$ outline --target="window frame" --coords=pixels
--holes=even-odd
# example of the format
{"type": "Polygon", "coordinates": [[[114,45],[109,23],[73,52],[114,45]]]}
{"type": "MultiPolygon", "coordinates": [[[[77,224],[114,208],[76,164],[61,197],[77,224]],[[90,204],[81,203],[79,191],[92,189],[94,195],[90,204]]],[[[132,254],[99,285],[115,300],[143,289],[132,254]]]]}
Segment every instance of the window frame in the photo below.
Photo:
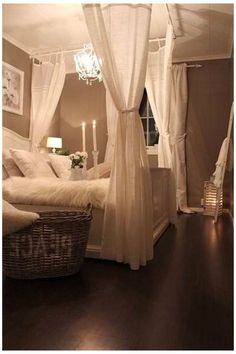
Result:
{"type": "MultiPolygon", "coordinates": [[[[152,150],[156,148],[154,147],[159,144],[149,145],[150,143],[150,119],[153,119],[155,124],[155,121],[154,116],[150,114],[151,110],[150,102],[146,91],[146,115],[145,116],[140,114],[140,119],[142,120],[146,120],[146,131],[145,144],[148,151],[148,149],[152,150]]],[[[143,128],[144,132],[144,137],[145,135],[145,131],[143,128]]],[[[146,89],[144,92],[144,95],[145,93],[146,89]]]]}

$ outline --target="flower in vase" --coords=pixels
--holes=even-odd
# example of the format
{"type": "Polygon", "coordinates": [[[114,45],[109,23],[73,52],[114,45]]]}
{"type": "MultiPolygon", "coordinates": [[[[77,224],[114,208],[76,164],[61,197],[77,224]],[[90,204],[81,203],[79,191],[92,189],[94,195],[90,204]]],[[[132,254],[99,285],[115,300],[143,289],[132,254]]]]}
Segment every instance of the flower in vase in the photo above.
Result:
{"type": "Polygon", "coordinates": [[[75,155],[77,156],[81,156],[86,159],[88,158],[88,156],[87,152],[76,152],[75,155]]]}
{"type": "Polygon", "coordinates": [[[85,162],[88,156],[86,152],[80,152],[78,151],[73,154],[69,155],[69,157],[71,161],[71,167],[72,169],[77,168],[83,168],[85,162]]]}

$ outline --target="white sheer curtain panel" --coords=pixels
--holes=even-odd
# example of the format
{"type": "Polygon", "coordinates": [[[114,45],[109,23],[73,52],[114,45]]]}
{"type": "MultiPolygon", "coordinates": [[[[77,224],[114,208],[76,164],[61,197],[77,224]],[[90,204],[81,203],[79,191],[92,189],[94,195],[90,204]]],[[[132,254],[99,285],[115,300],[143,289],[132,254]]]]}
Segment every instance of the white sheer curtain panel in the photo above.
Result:
{"type": "Polygon", "coordinates": [[[172,25],[168,23],[166,35],[166,41],[164,46],[155,51],[149,51],[148,60],[146,80],[145,84],[149,100],[157,127],[159,132],[158,153],[158,163],[159,167],[170,168],[172,167],[171,155],[170,136],[169,126],[170,122],[170,110],[171,88],[172,53],[174,45],[173,36],[173,30],[172,25]]]}
{"type": "Polygon", "coordinates": [[[225,167],[229,172],[230,170],[231,172],[233,163],[232,162],[232,142],[229,137],[225,138],[221,146],[220,150],[216,164],[216,168],[213,174],[214,177],[213,182],[217,188],[222,187],[224,181],[224,177],[225,167]]]}
{"type": "Polygon", "coordinates": [[[225,171],[226,168],[229,171],[231,171],[233,167],[233,152],[232,141],[230,137],[232,133],[233,120],[234,112],[234,101],[231,106],[229,121],[227,135],[222,144],[216,164],[216,168],[213,174],[214,179],[213,180],[214,185],[219,188],[223,186],[225,171]]]}
{"type": "Polygon", "coordinates": [[[158,166],[162,168],[171,168],[169,191],[169,218],[172,223],[176,223],[176,201],[174,197],[176,193],[171,151],[170,130],[171,89],[172,52],[174,47],[173,30],[171,23],[168,23],[167,28],[165,45],[161,47],[156,51],[149,51],[148,58],[146,81],[145,85],[146,87],[148,97],[159,133],[158,152],[158,166]]]}
{"type": "Polygon", "coordinates": [[[153,258],[153,225],[150,171],[145,146],[144,136],[138,110],[143,93],[146,72],[148,41],[150,22],[151,6],[146,4],[114,4],[109,5],[91,4],[83,5],[84,12],[90,37],[97,55],[102,61],[102,73],[105,85],[111,96],[118,113],[116,135],[109,191],[105,210],[102,251],[102,257],[107,258],[112,258],[120,262],[128,263],[133,270],[139,269],[140,265],[146,265],[146,261],[153,258]]]}
{"type": "Polygon", "coordinates": [[[109,162],[113,161],[116,136],[116,131],[118,115],[119,115],[117,108],[115,106],[108,90],[106,90],[106,105],[107,123],[107,127],[108,137],[105,156],[105,161],[109,161],[109,162]]]}
{"type": "Polygon", "coordinates": [[[190,213],[194,212],[187,206],[187,196],[186,173],[186,159],[185,148],[186,126],[187,104],[188,97],[187,78],[187,63],[172,65],[172,79],[171,102],[170,128],[172,159],[173,169],[175,177],[176,187],[176,198],[177,208],[182,211],[186,213],[190,213]]]}
{"type": "Polygon", "coordinates": [[[39,64],[33,63],[32,74],[31,97],[32,95],[31,112],[31,142],[32,140],[31,150],[36,151],[39,149],[40,143],[45,135],[46,135],[51,123],[64,85],[65,77],[65,64],[63,54],[57,56],[55,63],[49,62],[43,62],[39,64]]]}

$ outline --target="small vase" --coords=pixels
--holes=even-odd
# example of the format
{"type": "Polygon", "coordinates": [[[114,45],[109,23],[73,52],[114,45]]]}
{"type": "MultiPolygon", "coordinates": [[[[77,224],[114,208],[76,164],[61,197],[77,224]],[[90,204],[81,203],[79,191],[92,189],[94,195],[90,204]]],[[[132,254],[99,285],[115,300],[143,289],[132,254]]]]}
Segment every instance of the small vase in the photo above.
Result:
{"type": "Polygon", "coordinates": [[[84,179],[83,172],[83,168],[71,168],[70,180],[75,181],[82,180],[84,179]]]}

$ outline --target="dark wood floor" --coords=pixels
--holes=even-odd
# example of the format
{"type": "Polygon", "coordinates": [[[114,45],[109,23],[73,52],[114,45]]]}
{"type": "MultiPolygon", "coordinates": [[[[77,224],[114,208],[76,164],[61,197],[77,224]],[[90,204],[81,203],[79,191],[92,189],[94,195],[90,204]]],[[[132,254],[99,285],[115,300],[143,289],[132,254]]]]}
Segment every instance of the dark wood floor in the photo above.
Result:
{"type": "Polygon", "coordinates": [[[151,349],[233,349],[233,244],[232,225],[227,215],[221,218],[215,227],[211,218],[200,215],[180,215],[177,228],[169,227],[155,247],[155,259],[139,271],[132,271],[126,266],[111,262],[86,259],[80,274],[65,278],[28,281],[5,279],[3,293],[3,349],[151,349]]]}

